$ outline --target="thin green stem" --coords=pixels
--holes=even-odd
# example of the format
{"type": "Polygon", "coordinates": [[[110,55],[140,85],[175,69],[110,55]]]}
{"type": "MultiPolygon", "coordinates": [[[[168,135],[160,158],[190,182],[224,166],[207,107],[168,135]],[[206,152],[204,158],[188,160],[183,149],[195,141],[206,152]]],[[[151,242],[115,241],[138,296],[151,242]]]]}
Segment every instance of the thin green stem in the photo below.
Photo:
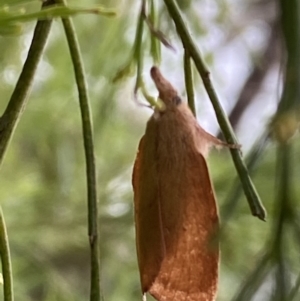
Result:
{"type": "Polygon", "coordinates": [[[136,64],[137,66],[137,74],[135,86],[134,91],[134,93],[136,93],[142,83],[142,60],[141,56],[142,42],[144,25],[144,21],[145,7],[146,3],[145,0],[141,0],[141,7],[140,12],[138,18],[138,23],[136,28],[134,42],[129,59],[127,61],[124,67],[121,68],[115,75],[112,82],[116,82],[123,78],[132,74],[136,64]]]}
{"type": "MultiPolygon", "coordinates": [[[[155,64],[159,64],[161,61],[161,54],[160,43],[159,41],[154,34],[151,34],[151,41],[150,52],[155,64]]],[[[150,13],[149,18],[155,28],[156,24],[157,26],[157,11],[155,5],[155,0],[150,0],[149,7],[150,5],[150,13]]]]}
{"type": "MultiPolygon", "coordinates": [[[[37,67],[42,55],[50,31],[52,20],[42,20],[37,22],[29,51],[21,73],[6,109],[0,120],[0,166],[4,158],[8,146],[14,131],[23,111],[24,111],[30,90],[32,86],[37,67]]],[[[48,1],[44,1],[42,7],[43,8],[53,4],[52,0],[48,1]]]]}
{"type": "Polygon", "coordinates": [[[4,217],[1,206],[0,207],[0,250],[2,269],[4,288],[3,292],[4,294],[4,301],[14,301],[13,288],[12,267],[10,257],[9,244],[7,232],[4,217]]]}
{"type": "Polygon", "coordinates": [[[265,253],[261,258],[256,266],[245,282],[241,287],[237,294],[236,295],[232,300],[232,301],[236,301],[251,300],[251,299],[261,285],[268,274],[270,270],[270,255],[269,253],[265,253]]]}
{"type": "MultiPolygon", "coordinates": [[[[95,159],[94,148],[92,117],[88,94],[83,63],[81,56],[81,53],[74,26],[72,20],[69,18],[62,19],[66,35],[73,64],[79,97],[80,108],[81,112],[83,137],[85,154],[87,182],[88,214],[88,231],[90,247],[91,280],[90,283],[90,301],[98,301],[101,299],[100,276],[99,244],[98,241],[98,219],[97,196],[97,183],[95,159]]],[[[57,3],[65,4],[65,0],[56,0],[57,3]]]]}
{"type": "MultiPolygon", "coordinates": [[[[21,73],[9,102],[0,120],[0,166],[3,161],[6,151],[15,129],[23,111],[24,111],[29,93],[32,86],[37,67],[42,55],[51,27],[51,20],[44,20],[37,22],[29,51],[21,73]]],[[[0,248],[2,267],[4,286],[4,301],[14,301],[13,290],[12,268],[11,265],[8,240],[3,213],[0,206],[0,248]]],[[[45,1],[42,6],[42,9],[53,4],[53,1],[45,1]]]]}
{"type": "Polygon", "coordinates": [[[300,273],[297,278],[294,286],[291,290],[287,299],[287,300],[292,301],[296,300],[296,298],[299,292],[300,286],[300,273]]]}
{"type": "MultiPolygon", "coordinates": [[[[210,78],[210,73],[205,64],[198,49],[191,36],[183,20],[177,4],[175,0],[164,0],[166,6],[170,15],[174,22],[178,33],[182,41],[184,48],[188,50],[203,81],[206,90],[214,108],[218,122],[226,139],[229,144],[237,143],[237,139],[226,115],[221,105],[213,85],[210,78]]],[[[236,149],[230,149],[234,164],[238,173],[246,196],[251,210],[252,214],[265,221],[266,213],[250,177],[246,166],[242,158],[241,150],[236,149]]]]}
{"type": "Polygon", "coordinates": [[[184,53],[184,70],[185,80],[185,84],[187,95],[188,104],[195,117],[196,117],[195,97],[194,96],[193,77],[192,67],[191,64],[191,60],[188,49],[185,48],[184,53]]]}
{"type": "Polygon", "coordinates": [[[142,4],[138,22],[134,47],[134,49],[133,56],[136,61],[137,65],[137,76],[134,91],[136,93],[138,89],[143,83],[142,75],[143,65],[142,47],[142,43],[144,27],[144,19],[145,7],[146,3],[145,0],[142,0],[142,4]]]}
{"type": "MultiPolygon", "coordinates": [[[[286,1],[282,0],[279,1],[280,11],[280,19],[283,35],[284,40],[287,52],[287,60],[285,74],[285,80],[283,93],[282,98],[278,106],[277,114],[280,115],[284,112],[288,112],[297,109],[299,110],[299,106],[300,86],[299,87],[300,71],[299,69],[300,61],[299,53],[300,49],[300,43],[299,39],[300,31],[300,18],[299,13],[300,9],[300,5],[299,1],[295,0],[286,1]]],[[[297,129],[296,125],[295,132],[297,129]]]]}
{"type": "Polygon", "coordinates": [[[291,172],[291,145],[287,143],[278,144],[277,166],[278,184],[277,201],[276,212],[277,214],[274,219],[273,233],[273,250],[274,258],[277,262],[276,281],[277,284],[275,293],[277,300],[286,300],[288,291],[290,290],[290,286],[289,279],[285,264],[284,257],[286,244],[284,240],[285,236],[284,228],[287,226],[287,222],[291,221],[292,208],[290,203],[291,199],[291,188],[290,186],[291,182],[290,178],[291,172]]]}
{"type": "Polygon", "coordinates": [[[273,130],[274,138],[280,143],[286,142],[299,130],[300,116],[300,105],[299,101],[300,97],[300,87],[299,83],[300,79],[300,56],[299,58],[300,46],[299,36],[300,34],[300,18],[299,14],[300,8],[300,2],[296,0],[285,1],[281,0],[279,2],[281,27],[286,48],[286,55],[287,59],[284,74],[284,82],[282,96],[275,115],[271,124],[271,129],[273,130]]]}
{"type": "MultiPolygon", "coordinates": [[[[243,191],[238,177],[237,177],[233,185],[231,190],[228,195],[221,210],[222,222],[222,231],[226,226],[227,222],[229,221],[233,214],[236,208],[243,191]]],[[[257,165],[261,158],[268,144],[269,140],[269,131],[265,131],[257,141],[247,155],[245,160],[247,165],[248,171],[253,174],[254,169],[257,165]]]]}

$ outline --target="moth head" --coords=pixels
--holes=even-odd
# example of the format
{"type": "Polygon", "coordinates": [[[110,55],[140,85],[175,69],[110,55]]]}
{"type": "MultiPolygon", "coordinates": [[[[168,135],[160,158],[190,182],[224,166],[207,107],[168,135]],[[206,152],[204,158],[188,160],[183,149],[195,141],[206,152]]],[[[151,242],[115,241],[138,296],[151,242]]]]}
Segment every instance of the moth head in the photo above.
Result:
{"type": "Polygon", "coordinates": [[[168,108],[179,105],[182,101],[177,92],[170,83],[170,82],[165,79],[162,75],[160,71],[157,67],[153,66],[150,71],[151,76],[155,84],[157,89],[159,92],[159,97],[163,102],[166,106],[166,108],[168,108]]]}

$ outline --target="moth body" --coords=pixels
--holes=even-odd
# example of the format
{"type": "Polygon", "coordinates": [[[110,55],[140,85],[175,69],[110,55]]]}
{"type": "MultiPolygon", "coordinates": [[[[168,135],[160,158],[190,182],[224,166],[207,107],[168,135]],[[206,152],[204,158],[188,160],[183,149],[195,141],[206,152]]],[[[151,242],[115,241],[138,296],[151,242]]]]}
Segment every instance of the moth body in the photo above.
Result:
{"type": "Polygon", "coordinates": [[[218,276],[219,248],[218,244],[212,242],[218,226],[218,216],[215,198],[205,158],[207,152],[210,146],[216,138],[207,133],[198,125],[197,121],[186,104],[182,102],[175,89],[161,75],[157,67],[152,67],[151,74],[160,93],[160,97],[165,104],[165,109],[161,111],[156,111],[147,123],[145,134],[141,140],[134,168],[133,177],[137,253],[143,294],[148,292],[160,301],[214,301],[216,296],[218,276]]]}

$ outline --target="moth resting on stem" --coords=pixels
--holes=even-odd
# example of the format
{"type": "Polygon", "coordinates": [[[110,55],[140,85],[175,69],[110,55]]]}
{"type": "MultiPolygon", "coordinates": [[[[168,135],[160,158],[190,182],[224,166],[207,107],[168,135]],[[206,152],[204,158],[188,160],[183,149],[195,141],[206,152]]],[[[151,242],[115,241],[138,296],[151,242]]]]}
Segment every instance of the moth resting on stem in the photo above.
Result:
{"type": "Polygon", "coordinates": [[[135,215],[136,243],[142,290],[144,295],[147,291],[159,301],[211,301],[215,300],[217,290],[219,255],[219,246],[214,238],[218,228],[218,213],[216,201],[205,158],[211,146],[227,146],[237,148],[239,145],[229,145],[221,141],[201,128],[187,104],[183,102],[174,88],[161,74],[157,67],[151,67],[151,76],[159,92],[159,97],[164,105],[163,110],[156,106],[152,116],[147,124],[146,131],[140,142],[137,157],[134,165],[133,176],[135,215]]]}

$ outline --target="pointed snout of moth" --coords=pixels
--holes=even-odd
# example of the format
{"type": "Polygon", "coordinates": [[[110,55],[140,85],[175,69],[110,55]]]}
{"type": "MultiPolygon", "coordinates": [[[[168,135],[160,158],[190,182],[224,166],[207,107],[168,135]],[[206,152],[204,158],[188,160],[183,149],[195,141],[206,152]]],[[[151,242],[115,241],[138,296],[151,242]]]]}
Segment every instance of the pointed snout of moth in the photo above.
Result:
{"type": "Polygon", "coordinates": [[[179,98],[176,89],[174,89],[170,82],[165,79],[162,75],[160,71],[157,67],[153,66],[150,71],[151,76],[156,86],[156,87],[159,92],[159,98],[167,105],[175,103],[177,98],[177,103],[179,98]]]}

